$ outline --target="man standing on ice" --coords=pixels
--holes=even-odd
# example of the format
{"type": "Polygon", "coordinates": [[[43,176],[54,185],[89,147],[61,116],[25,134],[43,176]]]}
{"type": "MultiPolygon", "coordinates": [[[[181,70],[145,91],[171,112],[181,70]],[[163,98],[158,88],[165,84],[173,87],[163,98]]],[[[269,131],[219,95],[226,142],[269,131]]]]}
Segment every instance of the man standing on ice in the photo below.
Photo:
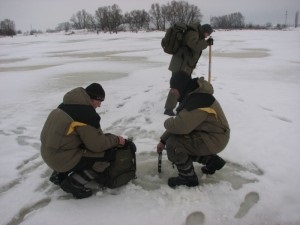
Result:
{"type": "Polygon", "coordinates": [[[214,91],[212,86],[209,82],[205,81],[203,77],[192,79],[183,72],[177,72],[172,77],[170,81],[171,91],[177,98],[180,104],[177,110],[177,116],[168,118],[163,124],[166,130],[161,137],[161,139],[157,146],[157,152],[161,153],[166,146],[168,159],[175,164],[179,172],[179,176],[169,178],[168,185],[173,188],[177,186],[184,185],[191,187],[199,184],[197,176],[194,171],[193,162],[197,162],[205,165],[201,169],[204,174],[214,174],[216,170],[220,170],[225,165],[225,161],[216,154],[225,149],[229,140],[230,134],[230,128],[224,113],[219,103],[213,95],[214,91]]]}
{"type": "MultiPolygon", "coordinates": [[[[202,25],[198,23],[188,25],[189,29],[184,36],[183,43],[181,47],[178,50],[172,57],[170,62],[169,69],[172,73],[172,77],[175,72],[182,71],[186,73],[190,78],[193,71],[196,66],[201,55],[203,50],[209,46],[213,45],[213,38],[209,37],[213,31],[212,27],[208,24],[202,25]],[[208,36],[209,38],[205,40],[208,36]]],[[[164,114],[171,116],[175,115],[173,111],[177,104],[177,98],[170,89],[167,97],[165,105],[165,109],[164,114]]]]}
{"type": "Polygon", "coordinates": [[[85,198],[92,195],[92,190],[86,187],[75,178],[79,176],[87,179],[96,174],[95,180],[100,183],[105,183],[105,173],[98,173],[105,170],[109,165],[108,160],[113,151],[109,151],[118,146],[124,146],[126,140],[121,136],[117,136],[113,134],[103,133],[100,126],[100,116],[96,113],[96,108],[100,107],[105,98],[105,92],[101,85],[97,83],[93,83],[85,88],[79,87],[72,90],[65,94],[63,99],[63,103],[51,112],[45,123],[41,133],[41,154],[43,159],[50,168],[54,170],[49,180],[60,186],[65,192],[70,193],[76,198],[85,198]],[[88,168],[90,172],[87,175],[86,171],[88,168]],[[102,160],[107,158],[107,161],[102,160]]]}

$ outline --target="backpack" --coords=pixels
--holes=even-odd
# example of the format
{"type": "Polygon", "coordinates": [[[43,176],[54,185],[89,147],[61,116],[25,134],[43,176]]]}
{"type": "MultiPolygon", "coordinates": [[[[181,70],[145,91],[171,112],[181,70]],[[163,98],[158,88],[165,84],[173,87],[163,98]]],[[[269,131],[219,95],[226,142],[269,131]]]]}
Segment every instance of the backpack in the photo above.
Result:
{"type": "Polygon", "coordinates": [[[108,180],[106,184],[108,188],[116,188],[126,184],[131,180],[136,178],[136,158],[135,151],[136,153],[136,148],[135,144],[131,141],[127,139],[127,144],[122,148],[116,148],[114,154],[114,160],[110,162],[110,165],[108,169],[108,180]]]}
{"type": "Polygon", "coordinates": [[[187,30],[187,25],[183,23],[175,23],[174,25],[167,29],[167,30],[164,37],[161,42],[161,45],[165,53],[169,54],[173,54],[172,55],[176,53],[181,45],[182,40],[184,35],[187,30]]]}

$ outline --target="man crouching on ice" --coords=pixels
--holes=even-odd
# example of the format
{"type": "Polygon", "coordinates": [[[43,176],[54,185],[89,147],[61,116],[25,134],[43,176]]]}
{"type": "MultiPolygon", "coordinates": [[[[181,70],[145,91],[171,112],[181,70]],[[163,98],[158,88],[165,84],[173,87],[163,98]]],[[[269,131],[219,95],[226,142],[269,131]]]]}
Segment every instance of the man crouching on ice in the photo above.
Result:
{"type": "Polygon", "coordinates": [[[173,188],[177,186],[184,185],[191,187],[199,184],[197,176],[194,171],[193,162],[197,162],[205,165],[201,169],[204,174],[214,174],[216,170],[220,170],[225,165],[225,161],[216,154],[220,152],[226,147],[230,137],[230,128],[224,113],[219,103],[213,96],[214,91],[211,84],[205,81],[203,77],[192,79],[183,72],[178,72],[170,79],[170,86],[174,95],[176,95],[180,104],[177,110],[177,116],[168,118],[164,123],[166,130],[161,137],[161,139],[157,146],[157,152],[161,153],[166,145],[167,155],[169,160],[176,165],[179,173],[178,177],[171,177],[168,181],[168,185],[173,188]]]}
{"type": "Polygon", "coordinates": [[[105,98],[105,92],[101,85],[97,83],[93,83],[84,89],[81,87],[75,88],[64,95],[63,102],[55,109],[50,113],[45,123],[41,133],[41,155],[46,164],[54,171],[50,177],[50,181],[59,186],[67,193],[71,193],[74,197],[79,199],[88,197],[92,195],[92,189],[84,187],[85,181],[94,178],[98,183],[105,184],[107,178],[104,170],[110,165],[109,162],[114,148],[118,146],[124,146],[126,141],[123,137],[108,133],[103,132],[100,125],[100,116],[96,113],[96,108],[100,107],[105,98]],[[89,173],[85,172],[89,169],[89,173]],[[81,179],[76,178],[81,177],[81,179]]]}

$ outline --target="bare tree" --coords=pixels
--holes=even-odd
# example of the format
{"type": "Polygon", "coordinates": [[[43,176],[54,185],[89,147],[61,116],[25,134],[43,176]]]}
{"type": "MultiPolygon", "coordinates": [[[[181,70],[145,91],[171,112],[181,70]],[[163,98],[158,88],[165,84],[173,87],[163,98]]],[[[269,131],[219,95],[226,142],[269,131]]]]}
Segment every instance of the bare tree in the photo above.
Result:
{"type": "Polygon", "coordinates": [[[95,18],[98,31],[99,30],[103,31],[107,31],[108,29],[109,18],[108,7],[100,7],[96,10],[95,14],[95,18]]]}
{"type": "Polygon", "coordinates": [[[104,31],[115,32],[117,33],[119,27],[122,23],[123,19],[122,12],[118,5],[115,4],[111,6],[101,7],[98,8],[95,13],[95,21],[97,29],[104,31]]]}
{"type": "Polygon", "coordinates": [[[154,25],[156,30],[162,30],[163,26],[164,28],[163,24],[162,9],[158,3],[156,3],[151,5],[151,9],[149,11],[150,19],[150,23],[151,21],[154,25]]]}
{"type": "Polygon", "coordinates": [[[116,33],[117,33],[118,29],[118,28],[122,23],[123,17],[121,13],[122,13],[122,11],[119,7],[119,6],[115,4],[110,7],[109,8],[109,12],[110,24],[111,30],[109,31],[112,31],[116,33]]]}
{"type": "Polygon", "coordinates": [[[70,20],[72,24],[73,28],[78,29],[93,29],[94,19],[92,15],[88,13],[83,9],[84,10],[79,11],[74,15],[72,16],[70,20]]]}
{"type": "Polygon", "coordinates": [[[185,23],[188,24],[197,22],[201,23],[202,15],[199,8],[195,5],[191,5],[187,2],[183,1],[172,1],[171,3],[167,3],[166,8],[166,18],[167,22],[171,25],[175,24],[177,22],[185,23]]]}
{"type": "Polygon", "coordinates": [[[197,6],[193,5],[190,5],[188,8],[187,13],[186,20],[188,24],[191,23],[199,22],[200,23],[202,19],[203,15],[201,14],[200,10],[197,6]]]}
{"type": "Polygon", "coordinates": [[[0,21],[0,35],[8,36],[12,36],[16,35],[15,25],[14,21],[7,19],[2,20],[4,21],[0,21]]]}
{"type": "Polygon", "coordinates": [[[231,29],[235,29],[242,28],[245,26],[244,19],[243,15],[239,12],[235,13],[233,13],[231,14],[218,17],[212,17],[210,22],[211,24],[214,28],[231,29]]]}
{"type": "Polygon", "coordinates": [[[72,26],[70,22],[62,22],[64,23],[59,23],[55,29],[57,31],[63,31],[68,32],[71,28],[72,26]]]}
{"type": "Polygon", "coordinates": [[[168,7],[165,5],[164,4],[161,8],[162,14],[162,30],[165,30],[166,28],[167,21],[168,7]]]}
{"type": "Polygon", "coordinates": [[[149,28],[150,19],[150,15],[144,10],[134,10],[129,13],[126,13],[124,22],[126,22],[129,26],[131,31],[135,31],[136,32],[143,29],[148,30],[149,28]]]}

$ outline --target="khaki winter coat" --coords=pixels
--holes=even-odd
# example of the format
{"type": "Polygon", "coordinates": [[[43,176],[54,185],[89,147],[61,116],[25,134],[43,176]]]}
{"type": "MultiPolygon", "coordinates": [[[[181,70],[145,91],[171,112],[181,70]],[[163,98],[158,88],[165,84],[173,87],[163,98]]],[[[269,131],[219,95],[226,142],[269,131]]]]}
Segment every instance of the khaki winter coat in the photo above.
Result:
{"type": "MultiPolygon", "coordinates": [[[[197,156],[205,155],[216,154],[223,150],[226,146],[229,140],[230,134],[230,130],[229,125],[222,109],[220,105],[216,99],[213,104],[209,107],[201,108],[197,108],[190,111],[184,109],[179,112],[175,117],[170,117],[164,122],[164,126],[166,130],[164,134],[161,136],[161,140],[166,142],[170,135],[179,135],[178,137],[181,141],[183,145],[187,147],[189,152],[194,152],[197,156]]],[[[213,94],[213,87],[206,81],[202,78],[198,79],[199,88],[191,93],[204,93],[213,94]]]]}
{"type": "MultiPolygon", "coordinates": [[[[78,121],[74,121],[68,114],[61,109],[57,108],[52,111],[48,117],[45,123],[40,136],[41,142],[41,154],[43,159],[50,168],[58,172],[65,172],[71,170],[80,160],[83,156],[88,157],[104,157],[104,151],[117,146],[118,144],[118,137],[111,134],[104,134],[101,129],[100,124],[98,129],[90,125],[78,121]],[[85,148],[81,145],[84,144],[85,148]]],[[[79,87],[74,89],[64,95],[63,103],[68,105],[91,105],[90,98],[83,88],[79,87]]],[[[96,112],[96,111],[92,108],[96,112]]]]}
{"type": "Polygon", "coordinates": [[[185,35],[184,34],[183,44],[176,53],[172,56],[171,61],[169,66],[169,70],[173,72],[183,71],[190,75],[193,71],[201,55],[203,49],[204,50],[208,46],[206,41],[205,40],[204,32],[200,24],[198,23],[199,24],[194,24],[188,25],[189,29],[185,35]]]}

